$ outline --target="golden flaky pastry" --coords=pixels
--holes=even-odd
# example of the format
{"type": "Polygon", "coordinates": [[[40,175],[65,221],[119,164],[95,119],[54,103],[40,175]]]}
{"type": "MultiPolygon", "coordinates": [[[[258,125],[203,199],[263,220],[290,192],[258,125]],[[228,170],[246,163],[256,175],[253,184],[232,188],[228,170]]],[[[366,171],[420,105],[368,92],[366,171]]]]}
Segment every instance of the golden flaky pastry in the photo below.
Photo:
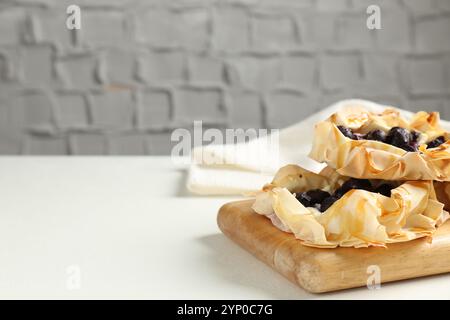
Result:
{"type": "Polygon", "coordinates": [[[313,159],[326,164],[337,170],[339,174],[357,178],[395,180],[427,180],[450,181],[450,149],[449,134],[442,129],[440,125],[439,113],[418,112],[409,121],[401,117],[396,109],[388,108],[379,114],[370,112],[357,104],[348,106],[316,125],[314,135],[313,147],[309,156],[313,159]],[[344,136],[338,128],[339,125],[347,127],[361,134],[365,134],[373,130],[378,129],[388,132],[392,127],[400,127],[421,133],[419,142],[420,146],[418,152],[408,152],[399,148],[382,142],[370,140],[353,140],[344,136]],[[447,142],[436,148],[427,149],[425,144],[443,135],[447,142]]]}
{"type": "MultiPolygon", "coordinates": [[[[295,165],[289,165],[280,169],[271,183],[267,185],[256,195],[256,199],[252,207],[254,211],[271,219],[272,223],[281,230],[292,233],[305,245],[319,248],[350,247],[362,247],[375,246],[384,247],[389,243],[402,242],[426,236],[431,237],[436,228],[448,219],[448,212],[443,209],[444,205],[436,200],[436,196],[432,181],[410,181],[396,182],[399,186],[391,191],[391,197],[363,190],[351,190],[346,193],[323,213],[314,208],[306,208],[298,201],[293,193],[311,190],[317,188],[332,192],[348,179],[338,174],[332,169],[327,167],[319,174],[315,174],[295,165]]],[[[379,180],[372,183],[380,183],[379,180]]]]}

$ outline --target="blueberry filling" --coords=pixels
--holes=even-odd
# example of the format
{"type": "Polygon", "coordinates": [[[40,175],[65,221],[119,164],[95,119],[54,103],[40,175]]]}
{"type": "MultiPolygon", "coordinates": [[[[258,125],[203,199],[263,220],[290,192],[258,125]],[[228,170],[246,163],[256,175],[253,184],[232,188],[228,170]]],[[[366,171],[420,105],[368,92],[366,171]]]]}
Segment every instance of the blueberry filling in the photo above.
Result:
{"type": "MultiPolygon", "coordinates": [[[[352,129],[339,125],[338,128],[344,136],[353,140],[372,140],[381,142],[389,144],[402,149],[409,152],[414,152],[418,151],[419,145],[420,133],[415,131],[410,131],[404,128],[399,127],[395,127],[391,128],[387,134],[383,131],[378,129],[371,131],[366,134],[354,133],[352,129]]],[[[441,145],[446,142],[445,136],[441,136],[432,141],[428,142],[427,148],[435,148],[441,145]]]]}
{"type": "Polygon", "coordinates": [[[319,189],[313,189],[315,190],[310,190],[306,192],[298,193],[296,196],[297,200],[301,202],[305,207],[312,207],[316,205],[321,203],[324,199],[330,196],[331,195],[327,192],[319,189]]]}
{"type": "Polygon", "coordinates": [[[358,179],[352,178],[348,180],[343,184],[343,185],[334,192],[334,196],[340,198],[349,191],[355,189],[360,189],[368,191],[372,191],[372,186],[369,180],[365,179],[358,179]]]}
{"type": "Polygon", "coordinates": [[[382,142],[386,141],[386,134],[384,131],[377,129],[372,131],[371,131],[366,135],[366,139],[369,140],[373,140],[382,142]]]}
{"type": "Polygon", "coordinates": [[[434,148],[438,147],[444,143],[446,142],[446,140],[444,136],[441,136],[428,143],[427,148],[434,148]]]}
{"type": "Polygon", "coordinates": [[[421,135],[420,134],[420,133],[416,131],[412,131],[411,134],[411,142],[418,143],[419,140],[421,135]]]}
{"type": "Polygon", "coordinates": [[[327,192],[319,189],[314,189],[316,190],[311,190],[306,192],[307,195],[311,198],[311,202],[314,204],[320,203],[326,198],[331,195],[327,192]]]}
{"type": "Polygon", "coordinates": [[[296,194],[296,198],[302,205],[306,207],[310,207],[312,206],[311,202],[311,198],[305,193],[307,192],[301,192],[303,193],[298,193],[296,194]]]}
{"type": "Polygon", "coordinates": [[[343,184],[331,194],[325,191],[318,189],[311,190],[304,192],[295,194],[297,199],[303,206],[308,207],[313,207],[320,211],[320,212],[324,212],[330,207],[338,200],[349,191],[357,189],[364,190],[381,194],[390,198],[391,192],[394,186],[387,184],[382,184],[375,188],[374,188],[369,180],[365,179],[359,179],[351,178],[343,184]]]}
{"type": "Polygon", "coordinates": [[[381,185],[377,187],[373,192],[381,194],[387,197],[390,197],[391,195],[391,190],[394,189],[394,186],[387,184],[381,184],[381,185]]]}
{"type": "Polygon", "coordinates": [[[399,147],[403,149],[406,146],[408,146],[411,140],[411,136],[408,130],[405,129],[400,127],[392,127],[386,137],[386,143],[399,147]]]}
{"type": "Polygon", "coordinates": [[[340,199],[334,196],[329,196],[331,197],[328,197],[322,202],[319,210],[322,212],[324,212],[336,202],[336,201],[340,199]]]}
{"type": "Polygon", "coordinates": [[[342,134],[348,138],[353,139],[355,139],[355,137],[351,129],[343,126],[337,126],[339,130],[340,130],[342,134]]]}

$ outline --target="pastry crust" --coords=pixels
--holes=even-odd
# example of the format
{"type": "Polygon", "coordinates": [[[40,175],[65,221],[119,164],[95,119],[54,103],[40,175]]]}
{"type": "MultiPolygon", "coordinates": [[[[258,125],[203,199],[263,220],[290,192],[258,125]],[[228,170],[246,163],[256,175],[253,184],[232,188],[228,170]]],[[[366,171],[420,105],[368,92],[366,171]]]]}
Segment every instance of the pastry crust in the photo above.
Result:
{"type": "Polygon", "coordinates": [[[326,167],[321,173],[315,174],[296,165],[289,165],[280,169],[270,184],[265,185],[261,191],[256,195],[256,199],[252,207],[254,211],[269,218],[276,227],[283,231],[292,233],[300,240],[303,245],[321,248],[348,247],[365,247],[374,246],[385,247],[387,243],[403,242],[422,237],[431,237],[437,226],[445,222],[449,216],[448,212],[443,209],[444,205],[436,200],[436,195],[432,181],[406,181],[398,182],[399,186],[391,191],[391,197],[386,197],[380,194],[362,190],[351,190],[344,195],[323,213],[313,208],[306,208],[296,199],[293,193],[306,191],[318,188],[324,190],[332,192],[349,178],[340,175],[330,167],[326,167]]]}
{"type": "Polygon", "coordinates": [[[410,120],[404,119],[396,109],[388,108],[379,114],[368,111],[361,105],[349,105],[316,125],[312,150],[309,156],[315,160],[327,164],[336,170],[339,174],[356,178],[394,180],[427,180],[450,181],[450,145],[449,141],[436,148],[426,149],[426,143],[440,136],[444,136],[447,140],[450,136],[440,125],[439,112],[418,112],[410,120]],[[382,142],[369,140],[353,140],[344,136],[338,128],[339,124],[363,134],[375,129],[380,129],[386,132],[391,128],[397,126],[416,131],[421,133],[419,152],[408,152],[396,147],[382,142]]]}

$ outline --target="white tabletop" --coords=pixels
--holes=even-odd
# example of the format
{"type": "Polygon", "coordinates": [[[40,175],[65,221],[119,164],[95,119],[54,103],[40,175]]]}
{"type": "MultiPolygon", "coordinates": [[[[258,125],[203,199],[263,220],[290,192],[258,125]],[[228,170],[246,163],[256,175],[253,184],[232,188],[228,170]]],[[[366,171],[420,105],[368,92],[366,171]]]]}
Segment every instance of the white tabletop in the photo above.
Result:
{"type": "Polygon", "coordinates": [[[234,198],[216,197],[196,197],[188,194],[184,187],[186,173],[183,168],[175,166],[168,157],[102,157],[45,157],[1,157],[0,165],[0,298],[95,298],[172,299],[307,299],[334,298],[341,299],[450,298],[450,274],[381,285],[381,290],[355,289],[335,293],[316,295],[308,293],[294,285],[222,235],[216,224],[216,214],[219,207],[234,198]]]}

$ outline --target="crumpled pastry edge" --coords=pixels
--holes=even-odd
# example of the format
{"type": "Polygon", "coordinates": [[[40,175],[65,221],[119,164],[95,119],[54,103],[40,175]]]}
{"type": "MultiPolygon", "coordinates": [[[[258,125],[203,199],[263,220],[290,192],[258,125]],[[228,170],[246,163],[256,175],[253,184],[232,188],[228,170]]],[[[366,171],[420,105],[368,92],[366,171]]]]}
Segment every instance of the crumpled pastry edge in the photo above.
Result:
{"type": "Polygon", "coordinates": [[[295,165],[289,165],[280,169],[272,182],[266,185],[257,195],[252,207],[255,212],[269,218],[276,227],[283,231],[292,233],[306,246],[321,248],[352,247],[358,248],[371,246],[384,247],[389,243],[403,242],[423,237],[431,237],[437,227],[446,221],[449,217],[448,212],[443,209],[444,205],[437,200],[432,181],[407,181],[392,191],[390,198],[363,190],[353,190],[348,192],[332,206],[322,214],[314,209],[306,208],[294,197],[292,189],[300,192],[312,189],[316,187],[325,189],[331,185],[342,182],[343,177],[327,166],[320,174],[315,174],[295,165]]]}

